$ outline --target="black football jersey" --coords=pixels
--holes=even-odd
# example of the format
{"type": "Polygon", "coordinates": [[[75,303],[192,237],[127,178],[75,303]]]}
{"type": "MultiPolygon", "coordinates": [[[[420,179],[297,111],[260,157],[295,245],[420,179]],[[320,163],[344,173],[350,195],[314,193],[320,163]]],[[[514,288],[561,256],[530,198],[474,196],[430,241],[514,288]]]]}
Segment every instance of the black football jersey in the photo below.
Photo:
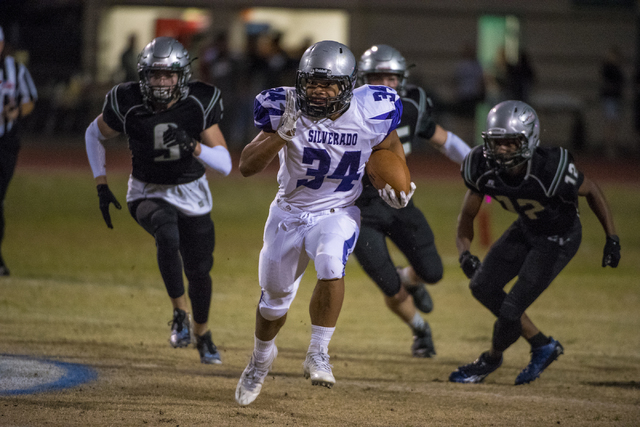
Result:
{"type": "Polygon", "coordinates": [[[115,86],[107,95],[103,109],[103,118],[109,127],[127,135],[132,157],[132,176],[144,182],[157,184],[174,185],[190,182],[200,178],[205,172],[205,167],[190,153],[183,152],[179,146],[165,147],[162,136],[171,124],[185,130],[190,136],[199,141],[201,132],[219,122],[222,117],[223,109],[219,88],[200,82],[188,82],[188,96],[180,100],[170,108],[162,111],[154,112],[145,105],[140,90],[139,83],[131,82],[115,86]]]}
{"type": "MultiPolygon", "coordinates": [[[[403,110],[400,122],[396,130],[400,140],[402,142],[405,154],[408,155],[412,152],[416,139],[416,128],[419,121],[426,114],[431,121],[431,102],[423,89],[417,86],[408,85],[406,89],[405,94],[402,98],[403,110]]],[[[366,198],[370,198],[379,197],[378,193],[371,183],[366,173],[363,179],[363,192],[361,197],[366,198]]],[[[433,128],[435,132],[435,126],[433,128]]]]}
{"type": "Polygon", "coordinates": [[[466,157],[462,163],[461,172],[467,187],[477,193],[490,196],[501,204],[504,209],[518,214],[527,228],[535,234],[552,235],[561,235],[568,231],[573,224],[578,214],[578,190],[584,179],[583,174],[577,170],[572,156],[566,149],[559,147],[536,147],[527,167],[525,177],[518,183],[507,183],[501,174],[489,167],[483,153],[483,146],[476,146],[466,157]]]}

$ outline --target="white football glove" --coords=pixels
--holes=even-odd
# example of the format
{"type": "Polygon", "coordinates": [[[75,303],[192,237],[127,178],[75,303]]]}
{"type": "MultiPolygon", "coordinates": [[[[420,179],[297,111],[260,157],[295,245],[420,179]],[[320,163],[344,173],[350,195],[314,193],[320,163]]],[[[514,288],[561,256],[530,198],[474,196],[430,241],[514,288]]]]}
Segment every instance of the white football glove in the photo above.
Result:
{"type": "Polygon", "coordinates": [[[301,113],[298,109],[296,112],[295,104],[296,100],[295,97],[294,90],[286,90],[286,104],[284,107],[284,111],[280,123],[280,125],[277,130],[278,135],[287,142],[291,141],[295,135],[296,127],[296,123],[301,113]]]}
{"type": "Polygon", "coordinates": [[[396,209],[403,208],[407,206],[415,191],[416,185],[411,181],[410,187],[410,191],[407,196],[404,191],[400,191],[399,196],[396,196],[395,191],[389,184],[386,184],[385,188],[378,190],[380,197],[390,206],[396,209]]]}

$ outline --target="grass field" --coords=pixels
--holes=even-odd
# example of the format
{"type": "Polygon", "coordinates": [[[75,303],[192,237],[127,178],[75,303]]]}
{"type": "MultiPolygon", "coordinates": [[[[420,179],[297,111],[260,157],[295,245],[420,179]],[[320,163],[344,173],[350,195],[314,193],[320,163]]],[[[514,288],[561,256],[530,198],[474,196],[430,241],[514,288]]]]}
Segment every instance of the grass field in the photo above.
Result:
{"type": "MultiPolygon", "coordinates": [[[[112,214],[114,229],[109,231],[100,216],[95,188],[88,169],[84,171],[18,169],[5,204],[7,228],[3,252],[13,276],[0,280],[0,355],[20,355],[88,365],[97,371],[96,380],[70,389],[23,395],[0,395],[0,425],[106,426],[117,425],[338,425],[387,426],[466,425],[583,425],[630,426],[640,424],[640,224],[640,187],[601,184],[611,204],[621,240],[623,258],[618,269],[600,268],[604,236],[598,221],[582,199],[583,243],[576,257],[528,312],[542,330],[562,342],[566,352],[533,384],[515,387],[514,378],[529,361],[528,346],[521,339],[507,351],[503,366],[480,385],[451,384],[446,378],[458,365],[468,363],[488,348],[494,319],[470,294],[458,264],[454,241],[456,219],[464,191],[461,181],[418,179],[415,200],[431,223],[445,266],[444,280],[430,288],[436,310],[428,316],[438,354],[434,359],[415,359],[410,356],[411,332],[385,308],[380,293],[351,258],[347,267],[347,295],[330,351],[337,383],[332,390],[312,386],[303,378],[301,366],[308,343],[310,330],[307,307],[315,276],[310,269],[277,341],[280,353],[257,401],[245,408],[234,402],[235,385],[252,351],[254,314],[259,292],[256,268],[268,206],[276,190],[275,175],[266,173],[245,180],[234,173],[228,178],[211,178],[216,229],[214,292],[210,323],[224,362],[222,366],[201,366],[195,348],[173,350],[167,343],[171,308],[156,266],[154,242],[131,218],[125,208],[112,214]]],[[[494,204],[489,205],[494,239],[515,218],[494,204]]],[[[121,170],[110,174],[110,187],[124,206],[127,173],[121,170]]],[[[474,251],[482,256],[486,250],[475,244],[474,251]]],[[[404,260],[394,251],[398,264],[404,260]]]]}

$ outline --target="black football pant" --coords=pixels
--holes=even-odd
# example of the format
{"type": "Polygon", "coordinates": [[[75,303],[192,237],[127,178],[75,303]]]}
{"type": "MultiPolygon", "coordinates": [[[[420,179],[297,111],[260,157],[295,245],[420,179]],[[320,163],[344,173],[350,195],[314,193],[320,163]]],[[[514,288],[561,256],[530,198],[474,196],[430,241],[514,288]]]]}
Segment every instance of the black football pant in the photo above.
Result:
{"type": "Polygon", "coordinates": [[[431,284],[438,282],[443,277],[443,265],[435,245],[433,233],[424,215],[411,201],[407,207],[400,209],[395,209],[389,206],[380,198],[376,197],[368,200],[360,200],[358,204],[361,210],[362,219],[359,237],[354,252],[357,259],[365,271],[382,291],[386,295],[391,297],[397,294],[401,288],[400,278],[397,273],[395,265],[389,253],[386,238],[390,239],[405,256],[420,278],[431,284]]]}
{"type": "Polygon", "coordinates": [[[168,293],[171,298],[181,297],[185,292],[183,277],[183,268],[189,283],[188,291],[195,323],[206,323],[208,319],[212,292],[212,284],[210,272],[213,266],[213,253],[215,242],[214,224],[209,214],[198,216],[187,216],[180,212],[172,205],[160,199],[145,199],[128,203],[130,212],[139,224],[155,238],[157,250],[157,258],[159,269],[168,293]]]}
{"type": "Polygon", "coordinates": [[[480,268],[471,280],[470,286],[473,296],[485,306],[498,318],[494,326],[493,347],[499,351],[504,351],[521,336],[521,316],[530,305],[539,297],[577,252],[581,242],[582,229],[580,221],[577,217],[572,229],[563,236],[547,236],[535,235],[523,226],[520,220],[516,220],[504,234],[494,243],[484,259],[480,268]],[[507,294],[503,288],[517,275],[518,279],[507,294]]]}
{"type": "MultiPolygon", "coordinates": [[[[0,137],[0,248],[3,240],[5,228],[4,206],[4,202],[10,182],[14,174],[15,168],[17,161],[19,148],[16,141],[7,141],[7,137],[0,137]]],[[[1,248],[0,250],[0,266],[4,266],[4,261],[1,254],[1,248]]]]}

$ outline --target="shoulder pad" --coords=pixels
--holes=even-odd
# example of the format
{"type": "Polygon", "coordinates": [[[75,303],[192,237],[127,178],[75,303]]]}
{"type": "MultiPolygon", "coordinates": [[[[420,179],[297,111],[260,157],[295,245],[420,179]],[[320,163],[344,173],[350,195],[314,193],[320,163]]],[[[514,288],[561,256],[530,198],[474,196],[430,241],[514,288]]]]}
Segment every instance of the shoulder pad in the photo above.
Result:
{"type": "Polygon", "coordinates": [[[188,83],[189,91],[189,97],[195,98],[201,105],[204,111],[205,117],[208,117],[210,114],[221,101],[221,91],[215,86],[199,81],[196,81],[188,83]]]}
{"type": "Polygon", "coordinates": [[[478,179],[485,173],[487,168],[482,146],[478,145],[471,150],[464,159],[461,166],[461,173],[467,187],[477,192],[480,191],[477,185],[478,179]]]}
{"type": "Polygon", "coordinates": [[[128,82],[114,86],[106,95],[102,111],[103,117],[109,126],[120,131],[120,123],[124,122],[124,117],[131,108],[138,106],[143,105],[143,100],[140,88],[139,83],[135,82],[128,82]]]}
{"type": "Polygon", "coordinates": [[[402,102],[399,95],[395,90],[385,86],[378,86],[364,85],[355,89],[353,93],[352,106],[360,110],[365,120],[372,122],[372,126],[377,122],[381,122],[388,123],[389,129],[384,133],[388,134],[397,128],[401,119],[403,108],[402,102]]]}

